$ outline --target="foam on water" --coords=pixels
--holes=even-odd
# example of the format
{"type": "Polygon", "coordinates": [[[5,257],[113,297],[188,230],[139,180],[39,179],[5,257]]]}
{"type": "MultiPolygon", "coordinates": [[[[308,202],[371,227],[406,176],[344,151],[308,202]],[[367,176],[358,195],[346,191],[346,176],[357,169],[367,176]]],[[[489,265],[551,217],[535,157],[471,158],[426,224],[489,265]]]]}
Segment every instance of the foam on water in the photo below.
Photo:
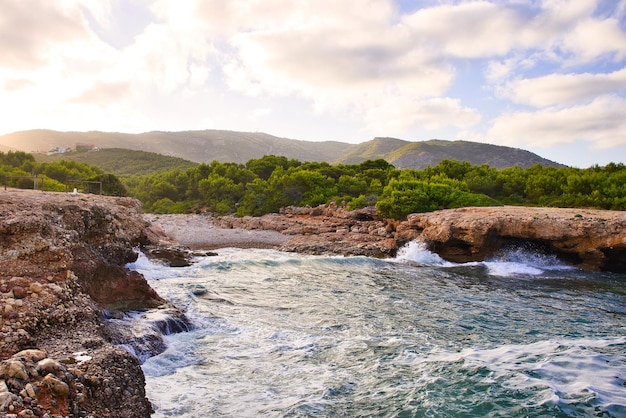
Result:
{"type": "Polygon", "coordinates": [[[473,348],[464,350],[460,356],[465,360],[485,367],[493,372],[493,380],[506,379],[511,389],[518,390],[527,390],[534,387],[541,387],[548,391],[545,401],[561,404],[561,409],[568,410],[568,405],[577,402],[593,402],[602,410],[620,410],[626,414],[626,356],[609,356],[603,353],[603,349],[619,347],[626,350],[626,337],[599,339],[566,339],[543,341],[525,345],[504,345],[495,349],[483,350],[473,348]]]}
{"type": "Polygon", "coordinates": [[[417,240],[413,240],[398,250],[397,256],[395,258],[396,261],[403,262],[425,266],[452,266],[456,264],[448,262],[435,253],[428,250],[426,243],[417,240]]]}
{"type": "Polygon", "coordinates": [[[143,363],[148,396],[156,407],[155,417],[236,416],[292,417],[305,416],[603,416],[626,416],[626,340],[622,308],[626,303],[618,279],[604,280],[601,274],[584,275],[553,259],[531,251],[514,249],[484,263],[449,264],[417,242],[407,245],[394,260],[385,261],[363,257],[334,257],[306,256],[269,250],[222,249],[218,256],[198,258],[190,267],[169,268],[141,257],[131,266],[145,274],[159,294],[185,309],[195,327],[191,332],[163,337],[168,349],[143,363]],[[490,277],[505,268],[513,280],[490,277]],[[548,280],[533,279],[546,272],[548,280]],[[600,291],[594,286],[597,281],[604,283],[600,291]]]}
{"type": "Polygon", "coordinates": [[[573,269],[574,268],[563,263],[554,255],[548,255],[523,247],[516,247],[501,251],[498,255],[484,262],[490,275],[508,277],[514,275],[526,275],[535,276],[540,275],[548,271],[560,271],[573,269]]]}
{"type": "Polygon", "coordinates": [[[517,247],[504,249],[497,255],[483,262],[471,262],[462,264],[449,262],[429,250],[424,242],[415,239],[399,249],[394,261],[420,266],[431,267],[456,267],[460,266],[475,267],[485,267],[489,275],[502,277],[521,276],[539,276],[548,271],[556,271],[569,270],[574,268],[561,262],[556,256],[543,254],[535,250],[523,247],[517,247]]]}

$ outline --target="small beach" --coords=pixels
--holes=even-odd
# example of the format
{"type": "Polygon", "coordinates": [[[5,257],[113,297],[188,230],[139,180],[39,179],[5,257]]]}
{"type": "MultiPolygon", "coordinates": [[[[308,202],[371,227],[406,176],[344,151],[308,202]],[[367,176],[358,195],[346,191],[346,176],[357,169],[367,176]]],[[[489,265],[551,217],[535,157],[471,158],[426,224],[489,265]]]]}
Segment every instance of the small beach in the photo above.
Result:
{"type": "Polygon", "coordinates": [[[242,248],[277,248],[291,238],[277,231],[263,230],[254,230],[219,228],[214,225],[210,215],[190,214],[175,214],[161,215],[147,214],[143,217],[153,225],[161,229],[167,236],[181,245],[194,249],[201,249],[206,250],[229,247],[242,248]]]}

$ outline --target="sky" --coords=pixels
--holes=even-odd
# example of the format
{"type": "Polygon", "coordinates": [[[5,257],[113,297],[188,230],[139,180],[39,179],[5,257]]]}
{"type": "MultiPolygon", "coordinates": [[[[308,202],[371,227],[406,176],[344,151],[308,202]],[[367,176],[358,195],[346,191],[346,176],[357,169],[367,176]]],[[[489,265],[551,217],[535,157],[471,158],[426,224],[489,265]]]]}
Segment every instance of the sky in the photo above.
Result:
{"type": "Polygon", "coordinates": [[[596,164],[626,163],[626,0],[349,0],[0,0],[0,134],[30,129],[70,131],[147,132],[216,129],[264,133],[292,139],[360,143],[380,136],[414,141],[433,139],[464,140],[523,148],[560,163],[583,168],[596,164]]]}

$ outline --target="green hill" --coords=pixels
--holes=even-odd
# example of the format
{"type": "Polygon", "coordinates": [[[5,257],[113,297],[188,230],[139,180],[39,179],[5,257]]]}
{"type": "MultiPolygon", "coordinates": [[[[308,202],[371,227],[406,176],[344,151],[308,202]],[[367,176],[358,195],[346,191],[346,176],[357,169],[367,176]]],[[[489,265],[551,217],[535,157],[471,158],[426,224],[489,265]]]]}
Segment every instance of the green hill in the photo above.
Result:
{"type": "Polygon", "coordinates": [[[92,151],[72,152],[61,154],[48,155],[44,154],[34,154],[37,162],[53,162],[63,160],[72,160],[98,166],[107,172],[118,176],[149,175],[179,169],[183,170],[197,166],[198,164],[181,158],[165,156],[157,153],[117,148],[107,148],[92,151]]]}

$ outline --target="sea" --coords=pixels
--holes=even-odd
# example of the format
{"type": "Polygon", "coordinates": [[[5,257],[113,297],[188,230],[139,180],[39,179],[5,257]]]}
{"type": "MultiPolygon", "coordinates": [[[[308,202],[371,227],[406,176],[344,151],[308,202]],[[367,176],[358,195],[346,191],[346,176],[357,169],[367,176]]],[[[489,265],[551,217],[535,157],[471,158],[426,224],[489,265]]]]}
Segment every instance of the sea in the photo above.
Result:
{"type": "MultiPolygon", "coordinates": [[[[171,268],[152,262],[142,255],[128,267],[142,273],[159,294],[185,310],[194,327],[190,331],[165,335],[166,351],[143,360],[147,394],[155,410],[154,417],[626,417],[626,275],[583,271],[527,248],[509,248],[487,261],[461,264],[446,262],[417,241],[407,244],[394,259],[304,255],[264,249],[221,248],[217,256],[197,257],[189,268],[171,268]]],[[[127,319],[140,327],[141,314],[127,319]]]]}

